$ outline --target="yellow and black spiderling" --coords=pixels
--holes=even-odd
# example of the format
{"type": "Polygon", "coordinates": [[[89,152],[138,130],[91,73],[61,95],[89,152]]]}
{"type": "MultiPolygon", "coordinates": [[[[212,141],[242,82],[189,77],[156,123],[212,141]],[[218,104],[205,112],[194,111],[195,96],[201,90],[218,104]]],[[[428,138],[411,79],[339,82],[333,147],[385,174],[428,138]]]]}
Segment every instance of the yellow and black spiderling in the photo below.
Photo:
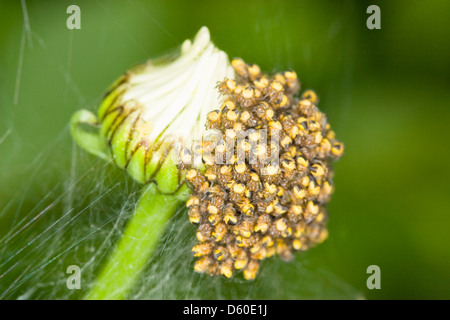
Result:
{"type": "MultiPolygon", "coordinates": [[[[326,223],[328,218],[326,207],[333,190],[331,162],[342,156],[344,149],[343,144],[335,139],[335,133],[330,128],[325,115],[317,108],[318,98],[314,91],[308,90],[300,94],[300,84],[295,71],[288,71],[271,76],[261,72],[260,66],[246,64],[241,58],[231,61],[238,78],[224,80],[218,84],[218,90],[227,98],[221,108],[208,113],[206,127],[220,131],[223,139],[208,147],[208,155],[203,157],[203,171],[183,164],[179,167],[186,170],[186,182],[193,192],[187,203],[189,220],[198,227],[197,236],[198,243],[193,248],[193,255],[198,258],[193,268],[198,272],[229,277],[240,271],[248,281],[256,277],[262,260],[277,255],[288,262],[296,251],[303,251],[325,240],[328,234],[326,223]],[[220,163],[209,160],[220,159],[220,163]]],[[[182,159],[190,159],[192,153],[184,151],[182,159]]]]}

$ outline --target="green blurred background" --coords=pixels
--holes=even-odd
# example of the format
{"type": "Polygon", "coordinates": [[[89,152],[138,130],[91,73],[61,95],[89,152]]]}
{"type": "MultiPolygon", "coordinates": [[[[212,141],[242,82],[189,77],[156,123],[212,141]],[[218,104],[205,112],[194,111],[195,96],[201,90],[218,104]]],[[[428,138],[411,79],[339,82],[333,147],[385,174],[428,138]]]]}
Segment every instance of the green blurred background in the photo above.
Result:
{"type": "Polygon", "coordinates": [[[304,88],[313,88],[320,96],[319,106],[326,114],[339,139],[345,143],[345,155],[335,166],[336,191],[330,204],[329,239],[323,244],[297,257],[290,264],[274,259],[265,261],[257,280],[249,284],[238,277],[230,280],[195,274],[190,249],[195,230],[187,223],[185,212],[179,212],[161,243],[159,253],[151,261],[145,275],[133,293],[133,298],[287,299],[356,298],[379,299],[450,299],[449,119],[450,115],[450,1],[246,1],[12,1],[0,0],[0,299],[27,299],[80,298],[112,247],[138,195],[139,187],[119,170],[81,151],[72,143],[68,125],[71,114],[81,108],[95,110],[106,88],[128,68],[177,48],[184,39],[192,38],[202,25],[208,26],[216,45],[233,57],[241,57],[248,62],[257,63],[266,71],[296,69],[304,88]],[[83,290],[71,291],[65,285],[66,269],[71,263],[83,268],[83,290]],[[366,28],[367,7],[376,3],[381,9],[381,31],[366,28]],[[76,3],[81,9],[81,30],[66,29],[67,7],[76,3]],[[381,290],[367,290],[368,265],[378,265],[381,269],[381,290]]]}

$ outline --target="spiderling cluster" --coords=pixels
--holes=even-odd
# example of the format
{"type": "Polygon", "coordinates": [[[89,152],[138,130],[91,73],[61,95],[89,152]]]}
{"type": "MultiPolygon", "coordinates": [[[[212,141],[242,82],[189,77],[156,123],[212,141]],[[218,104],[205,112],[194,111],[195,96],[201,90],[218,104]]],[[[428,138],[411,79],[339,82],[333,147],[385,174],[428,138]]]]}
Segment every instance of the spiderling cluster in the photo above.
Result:
{"type": "Polygon", "coordinates": [[[327,236],[326,222],[328,217],[325,207],[333,191],[331,162],[343,154],[343,144],[335,139],[335,133],[330,128],[325,115],[317,107],[318,98],[312,90],[305,91],[299,98],[300,84],[294,71],[288,71],[270,76],[261,72],[259,66],[246,64],[241,58],[231,61],[238,78],[224,80],[218,84],[218,89],[226,98],[220,109],[208,113],[206,127],[219,132],[219,138],[195,143],[192,148],[182,150],[180,169],[186,169],[186,180],[193,193],[187,203],[190,222],[198,226],[197,235],[198,242],[192,249],[194,256],[198,258],[193,268],[198,272],[230,277],[238,270],[242,270],[244,278],[248,280],[254,279],[259,269],[260,261],[278,254],[283,260],[290,261],[293,251],[302,251],[325,240],[327,236]],[[201,166],[194,165],[193,157],[200,154],[201,166]]]}

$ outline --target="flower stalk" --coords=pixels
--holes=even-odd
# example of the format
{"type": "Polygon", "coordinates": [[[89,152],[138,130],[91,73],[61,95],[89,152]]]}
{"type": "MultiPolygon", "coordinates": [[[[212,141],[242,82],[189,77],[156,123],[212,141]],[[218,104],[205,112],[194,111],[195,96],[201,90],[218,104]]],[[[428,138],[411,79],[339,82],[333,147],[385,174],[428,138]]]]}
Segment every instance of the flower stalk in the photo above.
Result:
{"type": "Polygon", "coordinates": [[[132,217],[126,226],[124,231],[113,253],[109,256],[107,261],[92,288],[85,299],[106,300],[124,299],[132,288],[157,246],[160,239],[166,228],[168,222],[184,199],[183,193],[186,191],[183,187],[178,193],[171,195],[162,194],[157,188],[156,184],[153,183],[144,188],[142,195],[137,204],[132,217]]]}

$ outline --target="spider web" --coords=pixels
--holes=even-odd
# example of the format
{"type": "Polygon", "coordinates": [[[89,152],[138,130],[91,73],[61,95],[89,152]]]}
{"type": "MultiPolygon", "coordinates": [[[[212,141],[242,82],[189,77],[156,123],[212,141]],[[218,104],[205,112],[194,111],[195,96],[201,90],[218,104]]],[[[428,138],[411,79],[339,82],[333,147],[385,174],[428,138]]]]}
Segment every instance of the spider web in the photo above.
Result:
{"type": "MultiPolygon", "coordinates": [[[[103,91],[87,90],[74,70],[74,63],[80,51],[76,41],[81,41],[74,32],[66,32],[58,51],[42,23],[46,8],[21,0],[20,7],[21,20],[15,24],[16,30],[5,41],[8,50],[1,59],[11,59],[14,63],[2,62],[1,67],[9,77],[9,84],[2,84],[0,128],[0,169],[2,185],[0,191],[0,299],[80,299],[87,293],[101,267],[119,239],[139,196],[141,187],[112,165],[96,158],[79,149],[71,140],[67,115],[80,108],[95,108],[103,91]],[[54,77],[63,80],[56,88],[61,92],[52,103],[62,108],[71,108],[63,112],[51,109],[56,115],[49,114],[47,109],[38,110],[52,92],[45,92],[40,95],[31,90],[30,75],[36,70],[33,64],[41,63],[32,58],[37,53],[54,77]],[[81,270],[81,290],[70,290],[67,286],[67,267],[77,265],[81,270]],[[52,127],[41,138],[39,130],[47,125],[52,127]]],[[[130,295],[131,299],[291,299],[358,298],[358,292],[325,268],[310,267],[308,253],[297,255],[293,262],[287,263],[275,258],[264,261],[255,281],[245,281],[240,275],[227,279],[194,273],[191,249],[195,242],[195,228],[188,223],[186,209],[180,208],[170,221],[166,232],[148,265],[130,295]]],[[[110,25],[99,27],[96,31],[112,37],[109,27],[122,31],[120,36],[127,39],[128,48],[149,57],[155,56],[136,34],[129,19],[122,22],[117,8],[111,9],[108,2],[98,1],[90,7],[84,2],[80,4],[83,16],[93,6],[110,25]]],[[[173,47],[185,40],[174,32],[180,28],[167,22],[167,14],[162,18],[138,1],[128,1],[123,7],[142,20],[147,20],[169,47],[173,47]]],[[[280,9],[268,23],[255,24],[255,32],[261,32],[268,56],[278,67],[284,57],[295,59],[288,35],[280,38],[281,45],[274,48],[268,30],[284,22],[286,11],[280,9]]],[[[58,10],[60,24],[66,17],[65,9],[70,3],[59,5],[48,12],[53,15],[58,10]]],[[[266,9],[254,8],[254,15],[261,15],[261,22],[271,13],[266,9]]],[[[99,88],[104,88],[114,78],[104,75],[99,88]]],[[[126,70],[125,66],[137,61],[123,61],[115,70],[126,70]]],[[[337,24],[330,23],[330,33],[337,24]]],[[[88,27],[82,19],[82,29],[88,27]]],[[[159,13],[162,8],[152,8],[159,13]]],[[[309,54],[305,48],[304,57],[309,54]]]]}

